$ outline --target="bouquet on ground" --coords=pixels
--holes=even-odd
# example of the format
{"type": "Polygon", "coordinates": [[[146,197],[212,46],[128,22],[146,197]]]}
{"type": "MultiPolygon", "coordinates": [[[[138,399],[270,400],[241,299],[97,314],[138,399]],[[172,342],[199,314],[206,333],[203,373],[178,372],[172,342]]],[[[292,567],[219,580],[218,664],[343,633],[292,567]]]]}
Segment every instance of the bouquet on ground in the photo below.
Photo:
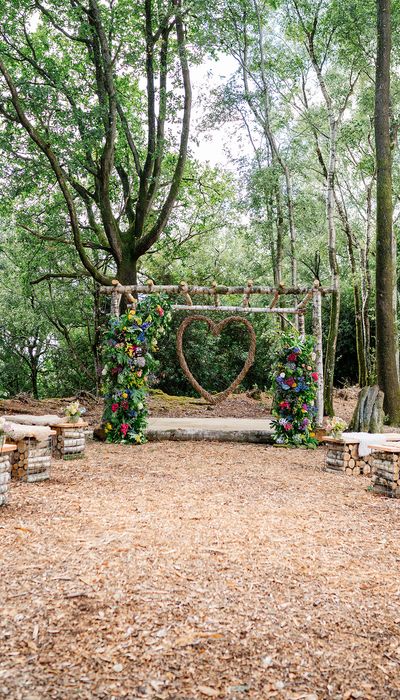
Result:
{"type": "Polygon", "coordinates": [[[296,334],[282,336],[282,348],[275,363],[273,412],[274,420],[272,421],[274,442],[279,445],[316,447],[318,443],[315,433],[316,423],[316,395],[318,383],[318,374],[315,370],[315,362],[314,341],[312,337],[301,339],[296,334]]]}
{"type": "Polygon", "coordinates": [[[64,410],[64,413],[68,422],[76,423],[80,420],[82,415],[86,412],[85,408],[81,407],[78,401],[74,401],[67,406],[64,410]]]}
{"type": "Polygon", "coordinates": [[[342,432],[348,427],[345,421],[339,417],[333,416],[326,425],[326,430],[329,435],[333,437],[337,437],[341,436],[342,432]]]}

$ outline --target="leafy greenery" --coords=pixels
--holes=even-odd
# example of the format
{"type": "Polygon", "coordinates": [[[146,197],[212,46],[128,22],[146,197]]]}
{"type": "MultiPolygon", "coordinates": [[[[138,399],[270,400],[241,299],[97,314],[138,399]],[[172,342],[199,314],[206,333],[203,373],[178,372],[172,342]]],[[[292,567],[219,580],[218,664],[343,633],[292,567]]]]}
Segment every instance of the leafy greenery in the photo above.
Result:
{"type": "MultiPolygon", "coordinates": [[[[81,0],[77,2],[6,0],[0,6],[0,356],[0,397],[26,392],[42,397],[98,391],[101,371],[100,330],[109,313],[109,299],[99,296],[96,280],[144,281],[149,277],[161,285],[179,282],[237,284],[252,279],[254,283],[311,285],[315,279],[330,287],[333,249],[329,244],[326,211],[327,171],[331,157],[332,115],[336,121],[333,220],[341,299],[335,373],[335,384],[375,381],[375,277],[376,161],[373,126],[376,2],[356,0],[232,0],[167,2],[115,0],[81,0]],[[202,148],[210,134],[226,151],[225,164],[208,163],[202,148]],[[189,134],[187,119],[183,125],[186,70],[192,76],[194,111],[189,134]],[[215,74],[199,86],[197,65],[215,74]],[[24,124],[11,85],[31,126],[24,124]]],[[[241,364],[245,348],[236,334],[224,333],[213,351],[201,326],[188,333],[187,355],[203,384],[217,391],[241,364]],[[207,352],[213,361],[202,362],[207,352]]],[[[393,28],[391,121],[394,197],[394,231],[400,239],[400,161],[398,143],[400,103],[400,3],[392,2],[393,28]]],[[[256,359],[243,387],[271,387],[269,373],[280,325],[269,318],[254,317],[258,345],[256,359]]],[[[168,393],[192,393],[176,360],[174,332],[181,317],[174,315],[172,328],[161,338],[159,384],[168,393]]],[[[325,351],[330,312],[328,295],[323,305],[325,351]]]]}

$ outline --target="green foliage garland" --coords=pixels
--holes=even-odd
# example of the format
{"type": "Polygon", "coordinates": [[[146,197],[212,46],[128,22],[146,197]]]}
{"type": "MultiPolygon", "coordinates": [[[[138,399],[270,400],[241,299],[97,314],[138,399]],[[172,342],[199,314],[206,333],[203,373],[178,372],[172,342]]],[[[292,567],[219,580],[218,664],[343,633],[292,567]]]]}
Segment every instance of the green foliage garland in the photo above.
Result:
{"type": "Polygon", "coordinates": [[[318,375],[315,371],[314,363],[315,359],[313,337],[307,337],[304,341],[295,335],[285,335],[282,339],[282,349],[276,362],[275,371],[273,415],[274,441],[278,444],[296,446],[304,445],[310,447],[314,447],[318,444],[315,436],[316,414],[316,395],[318,379],[318,375]]]}
{"type": "Polygon", "coordinates": [[[108,442],[117,442],[139,444],[145,442],[145,431],[148,413],[146,403],[149,376],[155,369],[157,364],[152,355],[157,349],[157,340],[162,335],[171,319],[170,303],[165,295],[149,295],[139,301],[135,310],[130,310],[119,318],[110,319],[108,329],[105,333],[103,355],[103,390],[105,401],[105,409],[103,415],[103,422],[108,442]]]}

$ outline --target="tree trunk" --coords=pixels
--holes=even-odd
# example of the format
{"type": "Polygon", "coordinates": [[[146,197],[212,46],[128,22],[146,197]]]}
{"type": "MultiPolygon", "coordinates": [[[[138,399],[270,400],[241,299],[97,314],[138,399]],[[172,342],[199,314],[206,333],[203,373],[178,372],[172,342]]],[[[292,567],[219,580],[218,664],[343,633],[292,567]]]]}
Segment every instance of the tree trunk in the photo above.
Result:
{"type": "Polygon", "coordinates": [[[137,284],[137,260],[127,251],[123,256],[122,260],[118,266],[117,273],[117,278],[121,284],[126,285],[133,285],[137,284]]]}
{"type": "Polygon", "coordinates": [[[333,114],[333,110],[330,101],[327,106],[330,111],[329,117],[330,125],[330,149],[327,173],[326,198],[327,223],[328,227],[328,239],[329,261],[332,279],[333,290],[331,297],[330,317],[325,358],[325,363],[324,374],[325,378],[324,391],[324,408],[326,415],[334,416],[333,401],[333,385],[336,353],[337,339],[339,326],[340,306],[340,296],[339,273],[336,251],[336,231],[334,219],[334,185],[336,165],[336,152],[337,122],[333,114]]]}
{"type": "Polygon", "coordinates": [[[391,45],[391,0],[377,0],[377,31],[378,43],[376,67],[375,104],[375,133],[377,176],[377,221],[376,244],[376,342],[377,376],[379,385],[384,394],[384,409],[392,424],[398,424],[400,420],[400,391],[397,360],[397,333],[394,300],[396,272],[396,259],[393,233],[392,166],[390,130],[390,67],[391,45]]]}
{"type": "Polygon", "coordinates": [[[362,321],[364,344],[365,353],[367,365],[367,384],[371,383],[373,374],[373,370],[371,358],[371,334],[369,312],[372,284],[371,273],[369,263],[369,258],[372,233],[372,191],[374,179],[372,179],[367,190],[366,238],[365,239],[365,246],[361,248],[360,260],[362,277],[361,290],[362,312],[362,321]]]}
{"type": "Polygon", "coordinates": [[[357,358],[358,364],[358,382],[361,387],[367,386],[368,380],[368,372],[363,320],[361,292],[359,278],[359,274],[355,252],[355,245],[350,223],[346,208],[335,191],[335,199],[337,208],[342,224],[343,229],[346,235],[347,244],[352,276],[355,321],[357,358]]]}
{"type": "Polygon", "coordinates": [[[36,363],[35,363],[31,365],[31,377],[32,391],[34,399],[39,399],[38,382],[38,369],[36,363]]]}
{"type": "Polygon", "coordinates": [[[357,405],[352,418],[349,428],[351,431],[360,432],[380,433],[383,429],[383,420],[384,416],[383,407],[383,403],[384,399],[383,394],[380,390],[378,385],[370,387],[366,386],[361,391],[358,398],[357,405]]]}
{"type": "Polygon", "coordinates": [[[279,180],[276,185],[276,189],[275,193],[276,199],[276,278],[278,287],[282,282],[282,272],[283,250],[284,228],[284,220],[282,208],[281,197],[279,186],[279,180]]]}

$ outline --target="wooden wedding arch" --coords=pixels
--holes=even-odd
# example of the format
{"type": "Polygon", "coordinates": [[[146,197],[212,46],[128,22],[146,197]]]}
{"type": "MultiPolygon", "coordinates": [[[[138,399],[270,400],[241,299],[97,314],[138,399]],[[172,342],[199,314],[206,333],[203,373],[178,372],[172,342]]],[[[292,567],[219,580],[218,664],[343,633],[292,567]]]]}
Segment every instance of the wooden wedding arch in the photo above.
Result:
{"type": "Polygon", "coordinates": [[[315,339],[316,367],[318,374],[317,405],[317,424],[322,426],[324,385],[323,366],[322,324],[322,296],[331,293],[332,289],[322,287],[317,280],[312,287],[286,287],[282,285],[278,287],[256,286],[249,280],[245,286],[227,286],[219,285],[215,282],[210,286],[189,285],[185,282],[175,285],[156,285],[151,279],[144,284],[130,285],[121,285],[118,280],[113,280],[112,286],[100,286],[100,292],[107,295],[111,295],[111,314],[118,317],[120,313],[120,307],[122,296],[126,299],[127,306],[134,307],[137,302],[136,296],[140,294],[150,294],[165,293],[170,296],[183,297],[185,303],[174,303],[172,309],[177,311],[238,313],[242,314],[255,313],[275,314],[283,319],[289,325],[299,331],[301,336],[305,336],[305,315],[308,305],[312,304],[312,326],[315,339]],[[252,306],[250,302],[255,295],[270,296],[272,298],[268,306],[252,306]],[[241,305],[227,305],[221,304],[221,296],[242,295],[241,305]],[[207,304],[194,304],[192,297],[196,296],[209,296],[213,303],[207,304]],[[280,305],[281,297],[292,297],[291,306],[280,305]]]}

